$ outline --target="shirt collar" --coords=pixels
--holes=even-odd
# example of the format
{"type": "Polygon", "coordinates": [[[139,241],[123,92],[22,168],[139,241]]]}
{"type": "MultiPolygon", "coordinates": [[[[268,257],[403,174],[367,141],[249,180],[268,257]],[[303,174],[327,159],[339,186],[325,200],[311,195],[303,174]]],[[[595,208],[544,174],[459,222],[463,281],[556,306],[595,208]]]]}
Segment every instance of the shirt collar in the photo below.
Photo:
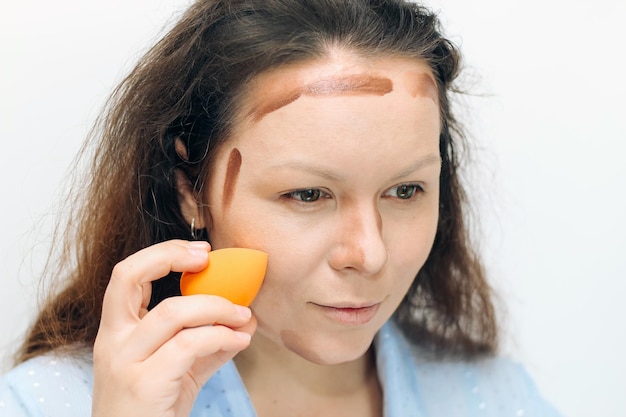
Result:
{"type": "MultiPolygon", "coordinates": [[[[404,417],[408,416],[417,417],[425,415],[420,408],[419,392],[415,370],[414,366],[410,366],[413,354],[410,346],[396,325],[390,321],[384,325],[378,333],[374,341],[376,356],[378,376],[383,390],[383,403],[384,417],[404,417]]],[[[195,403],[190,417],[257,417],[249,397],[233,361],[229,361],[204,385],[195,403]]]]}

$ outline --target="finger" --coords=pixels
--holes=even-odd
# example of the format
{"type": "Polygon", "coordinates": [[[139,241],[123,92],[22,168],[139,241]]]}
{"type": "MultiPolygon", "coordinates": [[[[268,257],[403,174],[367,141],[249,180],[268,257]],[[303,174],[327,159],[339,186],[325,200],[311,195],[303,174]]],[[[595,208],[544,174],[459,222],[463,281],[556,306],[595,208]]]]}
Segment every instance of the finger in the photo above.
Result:
{"type": "Polygon", "coordinates": [[[221,325],[206,326],[182,330],[164,344],[150,357],[144,362],[148,369],[159,369],[159,378],[176,379],[187,373],[198,359],[203,358],[203,364],[208,368],[202,371],[212,374],[237,353],[249,346],[251,336],[248,332],[237,331],[221,325]]]}
{"type": "Polygon", "coordinates": [[[114,328],[139,321],[139,315],[146,298],[144,294],[146,289],[144,284],[149,283],[166,275],[171,271],[198,271],[207,265],[210,247],[207,242],[190,242],[179,240],[173,240],[154,245],[144,249],[130,256],[115,266],[103,300],[103,309],[101,327],[114,328]]]}
{"type": "Polygon", "coordinates": [[[132,332],[127,342],[131,358],[135,360],[143,360],[151,355],[164,344],[185,329],[218,324],[233,328],[245,326],[250,320],[252,314],[249,308],[236,305],[222,297],[209,295],[194,295],[182,297],[171,297],[163,301],[145,315],[141,321],[132,332]]]}
{"type": "MultiPolygon", "coordinates": [[[[216,371],[228,361],[232,359],[240,351],[224,351],[224,350],[214,354],[198,358],[194,363],[189,372],[193,377],[195,381],[198,381],[199,385],[203,386],[216,371]]],[[[257,323],[256,319],[253,315],[248,323],[244,327],[233,329],[242,332],[246,332],[252,337],[256,331],[257,323]]]]}

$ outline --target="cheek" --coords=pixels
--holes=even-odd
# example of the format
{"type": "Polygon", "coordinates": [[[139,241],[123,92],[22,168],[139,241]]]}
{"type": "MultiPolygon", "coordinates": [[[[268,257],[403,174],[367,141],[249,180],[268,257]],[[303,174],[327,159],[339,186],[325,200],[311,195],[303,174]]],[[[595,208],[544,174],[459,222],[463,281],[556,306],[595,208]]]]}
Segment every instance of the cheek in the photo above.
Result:
{"type": "Polygon", "coordinates": [[[325,259],[324,253],[328,245],[328,236],[332,236],[328,222],[305,220],[298,218],[278,214],[276,209],[271,207],[275,202],[268,203],[254,197],[246,198],[245,193],[235,194],[229,207],[224,209],[217,207],[212,212],[214,219],[214,223],[209,236],[213,249],[228,247],[244,247],[266,251],[269,255],[267,277],[292,277],[301,276],[306,272],[310,273],[325,259]]]}
{"type": "Polygon", "coordinates": [[[320,273],[325,264],[328,238],[328,234],[323,228],[318,226],[314,227],[308,226],[304,228],[297,223],[286,220],[276,220],[268,219],[263,231],[258,234],[258,242],[269,255],[267,279],[270,288],[280,290],[282,286],[292,288],[297,287],[301,289],[310,284],[306,277],[320,273]]]}
{"type": "MultiPolygon", "coordinates": [[[[268,253],[268,263],[265,278],[259,292],[251,306],[257,318],[259,328],[267,328],[269,323],[274,323],[277,312],[283,310],[285,300],[291,300],[302,292],[301,284],[306,281],[302,279],[303,270],[309,270],[308,265],[303,265],[297,259],[311,259],[303,255],[305,249],[293,244],[288,240],[281,237],[285,234],[283,228],[277,228],[261,216],[251,219],[247,216],[241,215],[235,197],[230,208],[220,222],[216,224],[210,237],[213,250],[225,247],[245,247],[261,250],[268,253]]],[[[289,315],[282,313],[277,313],[281,315],[289,315]]],[[[250,213],[255,211],[245,211],[250,213]]]]}
{"type": "Polygon", "coordinates": [[[268,252],[268,249],[265,237],[267,233],[262,224],[246,217],[238,216],[236,210],[232,210],[226,209],[222,216],[216,216],[214,210],[212,213],[213,225],[209,233],[209,238],[213,249],[218,249],[226,247],[242,247],[261,250],[268,252]]]}
{"type": "Polygon", "coordinates": [[[306,299],[320,290],[316,288],[316,280],[310,277],[323,277],[328,273],[326,257],[330,232],[324,227],[326,223],[315,222],[313,227],[310,221],[306,222],[269,214],[255,220],[254,224],[249,224],[248,232],[240,229],[240,240],[244,240],[269,254],[268,265],[264,283],[253,305],[255,312],[259,314],[260,327],[266,326],[265,320],[276,315],[279,310],[284,312],[279,314],[286,318],[290,316],[284,309],[293,308],[298,302],[306,299]]]}
{"type": "Polygon", "coordinates": [[[419,216],[403,221],[394,221],[393,226],[388,227],[388,231],[387,240],[389,253],[395,264],[398,271],[411,271],[409,276],[414,277],[421,268],[430,254],[434,241],[437,229],[438,219],[438,210],[432,207],[430,210],[422,212],[419,216]]]}
{"type": "Polygon", "coordinates": [[[267,223],[263,217],[263,213],[258,208],[258,202],[253,198],[249,197],[249,191],[242,189],[241,184],[233,184],[233,173],[231,177],[224,180],[225,187],[220,189],[219,178],[217,187],[213,186],[213,192],[209,194],[207,201],[212,222],[208,231],[209,239],[213,249],[218,249],[228,247],[242,247],[267,251],[267,239],[271,234],[267,223]]]}

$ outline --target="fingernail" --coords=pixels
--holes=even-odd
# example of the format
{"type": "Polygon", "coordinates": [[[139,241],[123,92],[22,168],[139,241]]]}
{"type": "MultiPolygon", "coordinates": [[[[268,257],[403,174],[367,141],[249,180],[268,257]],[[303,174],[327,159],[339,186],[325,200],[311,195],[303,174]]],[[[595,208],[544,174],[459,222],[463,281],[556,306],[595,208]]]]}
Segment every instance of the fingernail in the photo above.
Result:
{"type": "Polygon", "coordinates": [[[239,338],[247,342],[249,342],[251,339],[251,335],[245,332],[235,331],[235,335],[239,338]]]}
{"type": "Polygon", "coordinates": [[[189,251],[190,251],[192,255],[199,257],[206,258],[208,257],[209,249],[209,245],[207,242],[197,241],[192,241],[194,242],[189,242],[189,251]]]}
{"type": "Polygon", "coordinates": [[[244,318],[249,319],[251,316],[251,310],[247,307],[239,305],[235,305],[235,307],[237,311],[238,314],[244,318]]]}

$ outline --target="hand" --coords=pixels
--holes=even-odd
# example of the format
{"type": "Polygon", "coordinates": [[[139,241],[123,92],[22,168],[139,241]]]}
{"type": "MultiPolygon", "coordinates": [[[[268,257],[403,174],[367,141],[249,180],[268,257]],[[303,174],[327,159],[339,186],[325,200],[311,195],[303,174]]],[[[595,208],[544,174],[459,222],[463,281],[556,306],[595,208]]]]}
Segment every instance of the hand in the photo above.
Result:
{"type": "Polygon", "coordinates": [[[167,298],[148,312],[147,308],[151,292],[151,281],[161,278],[171,271],[199,271],[207,265],[210,247],[207,242],[188,242],[179,240],[160,243],[133,254],[115,266],[103,300],[102,319],[94,347],[94,387],[92,417],[116,416],[187,417],[202,386],[220,367],[240,351],[246,348],[257,324],[247,307],[238,306],[219,296],[199,295],[167,298]]]}

